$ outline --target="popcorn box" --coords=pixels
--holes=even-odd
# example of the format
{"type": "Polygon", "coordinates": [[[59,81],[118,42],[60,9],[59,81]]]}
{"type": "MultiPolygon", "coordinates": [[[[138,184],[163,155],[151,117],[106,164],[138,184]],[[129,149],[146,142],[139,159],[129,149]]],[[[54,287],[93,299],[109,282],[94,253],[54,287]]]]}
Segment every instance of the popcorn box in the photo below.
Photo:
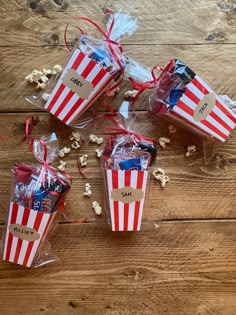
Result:
{"type": "Polygon", "coordinates": [[[60,77],[44,107],[48,111],[68,125],[72,124],[75,120],[87,110],[98,97],[114,83],[112,75],[102,67],[102,66],[91,59],[79,49],[74,49],[67,63],[63,72],[60,77]]]}
{"type": "Polygon", "coordinates": [[[9,210],[7,228],[5,238],[4,248],[3,255],[3,260],[13,262],[27,267],[31,267],[34,261],[34,259],[37,255],[44,240],[47,235],[49,230],[57,211],[50,214],[37,211],[21,206],[16,203],[11,202],[9,210]]]}
{"type": "Polygon", "coordinates": [[[142,215],[143,211],[145,196],[147,182],[148,170],[113,170],[109,169],[104,171],[107,200],[107,205],[111,221],[112,231],[139,231],[141,226],[142,215]]]}
{"type": "MultiPolygon", "coordinates": [[[[182,79],[188,81],[184,88],[184,92],[175,105],[168,111],[164,114],[169,117],[196,131],[216,139],[222,142],[225,141],[236,125],[236,115],[216,93],[197,75],[189,68],[179,60],[175,59],[176,64],[175,73],[179,74],[182,79]]],[[[172,59],[163,71],[163,73],[160,77],[161,82],[163,78],[163,75],[168,73],[170,66],[173,61],[172,59]]],[[[168,84],[165,83],[167,87],[168,89],[168,84]]]]}

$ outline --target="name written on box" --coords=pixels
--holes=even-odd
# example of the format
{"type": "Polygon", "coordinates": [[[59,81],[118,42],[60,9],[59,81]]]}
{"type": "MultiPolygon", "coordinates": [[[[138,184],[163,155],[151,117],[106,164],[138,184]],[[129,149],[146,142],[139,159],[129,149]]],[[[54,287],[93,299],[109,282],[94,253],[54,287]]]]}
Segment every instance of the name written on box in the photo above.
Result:
{"type": "Polygon", "coordinates": [[[209,93],[204,96],[202,100],[200,100],[197,106],[194,111],[194,120],[198,122],[199,122],[205,119],[210,113],[215,105],[216,99],[215,95],[213,93],[209,93]]]}
{"type": "Polygon", "coordinates": [[[80,75],[73,69],[68,69],[64,76],[63,75],[62,81],[64,84],[66,86],[72,90],[74,92],[81,98],[83,99],[87,99],[93,89],[93,87],[92,83],[87,80],[80,75]]]}
{"type": "Polygon", "coordinates": [[[40,238],[40,234],[35,230],[26,226],[19,224],[10,224],[9,226],[9,230],[13,235],[14,236],[23,240],[32,241],[38,240],[40,238]]]}
{"type": "Polygon", "coordinates": [[[139,201],[144,198],[144,193],[141,189],[137,189],[130,187],[123,187],[121,188],[112,190],[111,193],[111,198],[115,201],[119,201],[125,203],[131,203],[135,201],[139,201]]]}

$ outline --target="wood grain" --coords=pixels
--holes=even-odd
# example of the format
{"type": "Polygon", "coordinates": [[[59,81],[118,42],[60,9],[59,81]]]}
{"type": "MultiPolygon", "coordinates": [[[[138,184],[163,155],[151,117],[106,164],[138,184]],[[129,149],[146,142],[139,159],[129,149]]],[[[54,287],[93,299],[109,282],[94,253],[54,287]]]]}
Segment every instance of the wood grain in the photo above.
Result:
{"type": "MultiPolygon", "coordinates": [[[[233,99],[236,99],[236,92],[234,87],[236,83],[234,68],[236,64],[235,45],[206,45],[203,47],[200,45],[150,45],[146,46],[138,45],[130,45],[124,46],[128,56],[134,58],[144,65],[152,67],[157,64],[163,66],[167,64],[168,60],[174,56],[180,58],[200,76],[219,94],[226,94],[233,99]]],[[[1,75],[0,84],[4,87],[0,89],[1,106],[0,112],[29,111],[36,111],[40,109],[25,101],[24,97],[30,95],[38,95],[39,92],[30,84],[25,81],[24,77],[30,73],[34,69],[41,69],[44,67],[52,67],[56,64],[64,64],[68,57],[68,52],[65,47],[60,46],[56,48],[42,47],[5,47],[1,48],[1,58],[0,69],[1,75]]],[[[108,100],[112,107],[117,108],[121,102],[125,91],[130,88],[129,82],[124,82],[120,92],[117,96],[112,97],[108,100]]],[[[137,109],[143,109],[147,108],[149,93],[144,93],[136,103],[137,109]]]]}
{"type": "MultiPolygon", "coordinates": [[[[220,218],[236,218],[236,202],[235,198],[236,180],[236,135],[232,136],[224,145],[219,145],[215,152],[220,158],[217,162],[213,160],[209,166],[204,165],[201,138],[178,127],[177,132],[170,137],[172,143],[164,150],[159,148],[156,166],[163,167],[170,178],[170,182],[165,189],[161,189],[159,185],[150,175],[149,182],[150,188],[149,192],[150,196],[144,215],[144,220],[169,219],[220,218]],[[185,158],[186,147],[191,144],[195,144],[199,151],[190,159],[185,158]]],[[[88,178],[83,178],[79,173],[77,167],[78,152],[74,150],[64,159],[68,162],[67,171],[73,178],[72,189],[68,196],[66,208],[68,216],[73,219],[85,217],[93,221],[104,221],[105,217],[96,217],[91,207],[91,201],[96,200],[102,204],[104,203],[104,192],[99,160],[95,156],[96,145],[90,144],[80,149],[79,154],[89,154],[89,160],[88,165],[85,170],[88,178]],[[86,182],[91,184],[93,194],[90,200],[81,196],[86,182]]],[[[24,135],[25,114],[0,114],[0,135],[8,137],[10,142],[0,140],[1,163],[0,167],[1,175],[0,188],[2,192],[0,222],[2,222],[8,210],[11,181],[11,168],[14,163],[22,161],[26,163],[36,162],[29,150],[26,142],[21,142],[24,135]]],[[[47,113],[37,114],[39,122],[34,128],[32,135],[38,137],[55,131],[59,137],[60,148],[70,145],[69,138],[71,131],[58,120],[47,113]]],[[[161,136],[168,136],[168,123],[162,119],[151,119],[146,112],[138,112],[136,127],[138,132],[153,139],[157,139],[161,136]]],[[[98,124],[97,130],[101,128],[98,124]]],[[[53,165],[58,166],[58,162],[53,165]]]]}
{"type": "MultiPolygon", "coordinates": [[[[2,23],[2,27],[0,33],[0,45],[11,46],[23,46],[28,45],[40,46],[45,44],[58,45],[64,43],[63,32],[67,23],[71,21],[73,17],[80,16],[86,16],[96,21],[102,26],[105,21],[103,14],[103,8],[109,8],[115,10],[121,9],[138,18],[139,28],[137,32],[131,37],[124,40],[125,43],[141,44],[195,44],[218,43],[236,43],[236,35],[234,30],[235,20],[235,2],[232,0],[222,0],[218,1],[204,0],[199,1],[189,0],[186,1],[182,0],[177,2],[169,0],[154,1],[150,0],[145,0],[145,4],[140,0],[133,2],[122,0],[83,1],[71,0],[13,0],[11,1],[4,1],[1,6],[1,11],[0,15],[2,23]]],[[[94,34],[94,30],[83,22],[83,27],[88,34],[94,34]]],[[[72,32],[72,38],[78,37],[78,33],[72,32]]]]}
{"type": "MultiPolygon", "coordinates": [[[[149,200],[146,204],[141,233],[111,233],[104,214],[97,218],[91,207],[91,201],[98,200],[103,206],[104,191],[99,162],[94,155],[97,145],[84,146],[79,152],[73,151],[64,159],[68,162],[67,171],[73,177],[73,185],[66,201],[66,213],[70,219],[88,218],[89,222],[81,225],[71,225],[59,216],[60,223],[51,240],[51,252],[60,258],[60,262],[33,270],[0,261],[0,313],[10,315],[58,315],[165,315],[235,315],[236,303],[236,236],[235,232],[236,218],[236,130],[224,145],[208,146],[207,153],[214,158],[205,166],[202,139],[178,126],[176,134],[168,135],[168,121],[152,117],[143,111],[147,108],[148,93],[144,93],[136,104],[138,112],[135,129],[140,133],[155,139],[164,136],[170,137],[171,142],[165,150],[159,148],[156,165],[162,167],[170,177],[170,182],[164,190],[149,176],[149,200]],[[88,178],[82,178],[76,167],[78,154],[88,153],[89,159],[86,171],[88,178]],[[187,145],[197,145],[197,152],[189,160],[184,156],[187,145]],[[91,184],[93,194],[90,201],[82,196],[86,181],[91,184]]],[[[226,94],[236,100],[235,53],[236,36],[235,27],[235,0],[182,0],[136,1],[114,0],[87,1],[69,0],[11,0],[1,2],[0,11],[1,24],[0,35],[0,97],[1,101],[0,112],[0,235],[6,219],[11,191],[11,169],[13,164],[19,161],[29,163],[35,161],[29,150],[26,142],[22,142],[25,128],[25,120],[28,115],[37,114],[38,120],[31,136],[40,136],[55,131],[58,136],[61,148],[69,145],[70,129],[47,113],[23,100],[25,96],[37,94],[34,88],[23,80],[32,70],[64,63],[69,55],[64,45],[63,32],[66,24],[75,16],[88,16],[102,25],[105,20],[102,12],[104,8],[121,9],[139,18],[139,28],[133,36],[122,41],[124,50],[128,55],[146,66],[163,65],[173,56],[181,59],[209,84],[219,94],[226,94]]],[[[117,110],[123,98],[124,91],[130,88],[129,82],[124,82],[118,95],[109,99],[109,103],[117,110]]],[[[79,34],[73,30],[69,31],[69,42],[74,43],[79,34]]],[[[104,111],[101,98],[94,104],[97,111],[104,111]]],[[[87,33],[98,36],[91,27],[83,25],[87,33]]],[[[52,164],[57,167],[57,161],[52,164]]]]}
{"type": "Polygon", "coordinates": [[[44,314],[120,314],[175,314],[179,315],[202,314],[234,315],[236,305],[235,301],[236,279],[236,249],[235,222],[162,223],[158,229],[152,222],[144,225],[143,230],[139,233],[116,233],[108,232],[108,227],[104,224],[83,224],[82,226],[64,225],[59,226],[56,235],[52,240],[52,253],[56,254],[62,262],[57,265],[51,265],[34,270],[25,269],[9,263],[0,262],[0,295],[1,311],[5,314],[44,314]]]}

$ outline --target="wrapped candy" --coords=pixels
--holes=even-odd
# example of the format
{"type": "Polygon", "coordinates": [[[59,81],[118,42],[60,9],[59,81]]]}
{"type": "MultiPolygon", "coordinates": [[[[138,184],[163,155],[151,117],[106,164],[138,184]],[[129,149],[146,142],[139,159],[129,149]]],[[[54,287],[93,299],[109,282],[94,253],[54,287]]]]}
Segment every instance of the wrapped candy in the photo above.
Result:
{"type": "Polygon", "coordinates": [[[225,141],[236,125],[236,115],[230,107],[225,103],[223,99],[216,94],[200,77],[181,61],[177,59],[172,59],[163,70],[161,74],[157,80],[157,84],[150,97],[149,107],[150,111],[156,114],[170,118],[200,134],[217,140],[221,142],[225,141]]]}
{"type": "Polygon", "coordinates": [[[156,159],[157,147],[155,142],[140,135],[134,133],[125,128],[120,122],[112,119],[108,119],[113,121],[118,128],[117,134],[108,138],[102,155],[102,166],[105,184],[106,210],[111,223],[112,231],[140,231],[143,210],[147,185],[148,170],[149,166],[154,164],[156,159]]]}
{"type": "Polygon", "coordinates": [[[52,227],[55,221],[55,217],[60,207],[64,205],[64,199],[66,194],[70,188],[70,178],[66,174],[55,169],[48,164],[55,159],[57,152],[57,141],[55,133],[48,137],[44,137],[40,139],[33,139],[30,143],[30,148],[33,154],[39,163],[32,165],[21,163],[14,165],[13,170],[14,179],[5,235],[3,243],[3,260],[11,262],[28,267],[37,267],[55,260],[55,257],[51,258],[44,248],[45,242],[52,227]]]}
{"type": "MultiPolygon", "coordinates": [[[[42,91],[38,96],[25,98],[34,104],[43,108],[48,111],[68,125],[74,125],[78,119],[95,101],[100,95],[111,90],[116,88],[122,81],[124,76],[124,72],[127,65],[127,60],[122,51],[122,48],[119,43],[120,39],[125,35],[131,36],[137,28],[137,21],[127,14],[120,12],[113,13],[108,11],[110,15],[107,24],[106,33],[94,22],[86,18],[81,17],[74,19],[90,22],[102,34],[103,38],[99,39],[85,35],[81,29],[77,27],[82,33],[79,41],[74,47],[61,75],[55,82],[51,82],[45,92],[50,95],[46,103],[42,98],[42,91]]],[[[65,33],[65,38],[68,49],[70,49],[67,43],[66,37],[67,27],[65,33]]]]}

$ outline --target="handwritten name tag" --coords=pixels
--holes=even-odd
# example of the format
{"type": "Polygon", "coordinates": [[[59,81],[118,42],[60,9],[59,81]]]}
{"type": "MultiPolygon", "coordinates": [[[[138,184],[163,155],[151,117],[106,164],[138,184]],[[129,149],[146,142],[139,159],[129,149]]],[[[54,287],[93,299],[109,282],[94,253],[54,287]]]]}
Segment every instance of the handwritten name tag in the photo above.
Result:
{"type": "Polygon", "coordinates": [[[40,238],[40,234],[36,231],[33,229],[23,225],[19,224],[10,224],[9,226],[9,230],[14,236],[23,240],[30,241],[34,241],[39,239],[40,238]]]}
{"type": "Polygon", "coordinates": [[[111,190],[113,191],[111,193],[111,198],[115,201],[119,201],[125,203],[131,203],[135,201],[138,201],[144,198],[144,193],[141,189],[137,189],[130,187],[121,187],[123,188],[111,190]]]}
{"type": "Polygon", "coordinates": [[[210,94],[206,94],[203,98],[198,104],[194,111],[194,115],[193,117],[195,121],[199,122],[203,120],[209,115],[213,108],[215,104],[216,98],[214,94],[212,93],[208,93],[210,94]]]}
{"type": "Polygon", "coordinates": [[[68,69],[66,73],[62,79],[63,84],[68,87],[74,92],[81,98],[83,99],[87,99],[93,89],[93,87],[92,83],[88,81],[81,76],[73,69],[68,69]]]}

